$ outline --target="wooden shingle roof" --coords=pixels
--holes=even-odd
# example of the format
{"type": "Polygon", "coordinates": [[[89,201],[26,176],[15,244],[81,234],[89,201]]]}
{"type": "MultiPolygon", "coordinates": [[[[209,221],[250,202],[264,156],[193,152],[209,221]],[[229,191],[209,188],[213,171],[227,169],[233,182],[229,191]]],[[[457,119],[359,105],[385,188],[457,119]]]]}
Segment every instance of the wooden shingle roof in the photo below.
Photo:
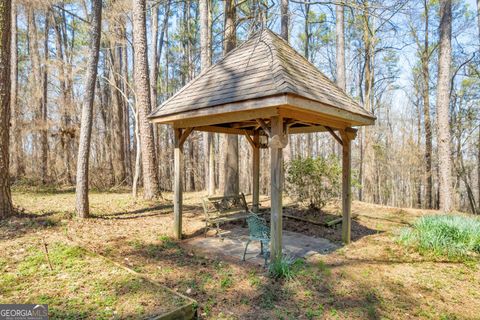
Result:
{"type": "MultiPolygon", "coordinates": [[[[230,105],[229,112],[241,111],[243,107],[238,102],[257,100],[269,97],[287,96],[295,98],[301,98],[316,103],[314,111],[320,114],[324,112],[322,106],[339,119],[349,116],[356,118],[352,125],[365,125],[372,124],[375,118],[371,113],[367,111],[301,55],[297,52],[285,41],[270,30],[264,29],[233,50],[217,63],[206,70],[154,110],[149,117],[152,121],[168,123],[170,119],[177,119],[202,115],[212,116],[217,113],[224,113],[220,106],[230,105]]],[[[259,102],[249,107],[255,109],[264,107],[259,102]]]]}

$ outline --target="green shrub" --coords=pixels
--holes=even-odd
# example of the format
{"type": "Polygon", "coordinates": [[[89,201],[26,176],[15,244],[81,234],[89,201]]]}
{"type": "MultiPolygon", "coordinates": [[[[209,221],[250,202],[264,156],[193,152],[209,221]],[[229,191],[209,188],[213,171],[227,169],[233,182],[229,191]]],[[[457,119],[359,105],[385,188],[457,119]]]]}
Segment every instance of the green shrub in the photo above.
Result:
{"type": "Polygon", "coordinates": [[[338,158],[334,156],[325,158],[321,157],[313,158],[309,157],[305,158],[298,158],[293,160],[288,163],[286,172],[287,192],[295,201],[301,202],[312,208],[320,209],[324,207],[328,201],[335,197],[339,197],[341,185],[341,176],[342,170],[338,158]]]}
{"type": "Polygon", "coordinates": [[[455,215],[434,215],[422,217],[416,220],[411,228],[403,229],[400,235],[400,242],[417,248],[422,252],[429,252],[438,255],[445,255],[452,258],[463,257],[472,254],[480,254],[480,221],[478,218],[455,215]]]}

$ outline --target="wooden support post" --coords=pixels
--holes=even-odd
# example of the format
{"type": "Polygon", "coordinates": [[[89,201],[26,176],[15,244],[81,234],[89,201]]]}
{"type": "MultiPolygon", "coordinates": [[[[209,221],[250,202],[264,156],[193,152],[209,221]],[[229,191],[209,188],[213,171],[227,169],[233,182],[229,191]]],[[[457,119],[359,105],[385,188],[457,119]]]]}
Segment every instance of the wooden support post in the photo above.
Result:
{"type": "Polygon", "coordinates": [[[271,163],[271,222],[271,260],[282,259],[282,205],[283,183],[284,176],[283,167],[283,149],[286,145],[285,141],[289,141],[285,137],[283,118],[279,116],[275,116],[271,118],[271,131],[272,141],[275,137],[275,143],[270,143],[271,163]]]}
{"type": "Polygon", "coordinates": [[[184,167],[183,160],[183,144],[182,139],[183,133],[183,129],[175,128],[174,131],[174,192],[174,228],[173,233],[175,239],[181,239],[182,235],[182,221],[183,189],[183,185],[182,180],[184,167]]]}
{"type": "Polygon", "coordinates": [[[209,181],[208,188],[208,194],[212,197],[215,193],[215,165],[214,160],[215,158],[214,137],[213,133],[208,133],[208,151],[209,155],[208,166],[208,177],[209,181]]]}
{"type": "Polygon", "coordinates": [[[342,162],[342,241],[346,244],[350,243],[351,239],[351,142],[355,137],[356,131],[348,127],[344,132],[344,130],[340,131],[342,139],[342,147],[343,151],[342,162]]]}
{"type": "Polygon", "coordinates": [[[252,196],[252,210],[255,214],[259,212],[259,188],[260,166],[260,139],[258,130],[254,132],[253,145],[253,166],[252,170],[253,176],[252,183],[253,181],[252,196]]]}

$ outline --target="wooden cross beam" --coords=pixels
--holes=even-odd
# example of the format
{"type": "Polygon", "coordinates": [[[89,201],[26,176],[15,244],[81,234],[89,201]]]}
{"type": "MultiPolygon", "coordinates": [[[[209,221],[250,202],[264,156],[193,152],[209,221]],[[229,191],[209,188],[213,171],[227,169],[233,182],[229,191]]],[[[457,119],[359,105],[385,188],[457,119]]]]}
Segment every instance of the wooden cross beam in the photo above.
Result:
{"type": "Polygon", "coordinates": [[[256,119],[257,122],[264,131],[267,136],[270,137],[271,137],[271,131],[270,129],[264,121],[263,119],[256,119]]]}

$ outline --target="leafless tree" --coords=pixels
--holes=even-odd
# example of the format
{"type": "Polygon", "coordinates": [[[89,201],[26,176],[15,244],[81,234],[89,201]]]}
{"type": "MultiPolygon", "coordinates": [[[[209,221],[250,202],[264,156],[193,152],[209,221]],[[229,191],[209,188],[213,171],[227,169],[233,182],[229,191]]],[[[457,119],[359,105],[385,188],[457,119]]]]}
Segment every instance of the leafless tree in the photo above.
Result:
{"type": "MultiPolygon", "coordinates": [[[[227,142],[225,145],[225,174],[223,190],[225,195],[232,194],[238,194],[239,190],[239,160],[238,135],[227,135],[227,142]]],[[[224,9],[225,15],[224,26],[224,54],[226,54],[235,48],[236,42],[236,9],[234,0],[226,0],[224,9]]]]}
{"type": "Polygon", "coordinates": [[[12,215],[13,212],[10,187],[9,170],[9,145],[10,123],[10,73],[11,29],[11,0],[1,0],[0,3],[0,109],[0,196],[0,220],[12,215]]]}
{"type": "Polygon", "coordinates": [[[11,130],[15,138],[11,139],[12,145],[12,170],[14,178],[19,178],[25,174],[25,169],[22,155],[23,153],[23,148],[21,127],[20,118],[20,105],[18,102],[18,55],[17,20],[17,1],[13,0],[11,6],[12,17],[11,38],[11,92],[10,90],[11,98],[10,97],[11,105],[11,130]]]}
{"type": "Polygon", "coordinates": [[[346,77],[345,54],[345,42],[344,19],[344,5],[336,5],[336,40],[336,82],[338,86],[344,90],[346,90],[346,77]]]}
{"type": "Polygon", "coordinates": [[[150,111],[151,104],[150,97],[150,89],[148,67],[147,45],[146,34],[146,7],[145,0],[133,0],[133,16],[132,20],[133,24],[134,42],[134,74],[136,106],[138,113],[138,123],[140,135],[140,141],[142,153],[142,168],[144,187],[144,198],[148,199],[152,199],[160,195],[159,189],[157,168],[153,134],[153,129],[147,118],[150,111]]]}
{"type": "MultiPolygon", "coordinates": [[[[211,0],[200,0],[199,3],[200,25],[200,48],[201,72],[205,71],[211,64],[211,41],[210,37],[211,33],[210,4],[211,0]]],[[[214,145],[214,133],[204,133],[203,138],[205,147],[204,152],[206,153],[205,160],[205,184],[208,194],[213,195],[215,192],[215,165],[214,160],[215,156],[214,145]]]]}
{"type": "Polygon", "coordinates": [[[450,133],[449,112],[450,100],[451,78],[451,63],[452,59],[451,54],[452,14],[452,5],[451,0],[440,0],[439,47],[438,71],[437,92],[437,132],[438,136],[437,140],[438,148],[439,170],[439,194],[440,210],[447,212],[452,210],[453,206],[451,190],[451,171],[452,167],[450,143],[450,133]]]}
{"type": "Polygon", "coordinates": [[[89,162],[91,138],[93,118],[93,111],[97,72],[97,68],[99,57],[99,51],[101,35],[102,4],[102,0],[92,0],[92,19],[90,23],[90,33],[89,56],[85,81],[85,100],[82,109],[79,146],[77,166],[76,199],[76,207],[78,218],[89,218],[89,200],[88,196],[89,178],[89,162]]]}
{"type": "Polygon", "coordinates": [[[281,34],[282,38],[286,40],[288,43],[289,37],[289,0],[281,0],[281,34]]]}

